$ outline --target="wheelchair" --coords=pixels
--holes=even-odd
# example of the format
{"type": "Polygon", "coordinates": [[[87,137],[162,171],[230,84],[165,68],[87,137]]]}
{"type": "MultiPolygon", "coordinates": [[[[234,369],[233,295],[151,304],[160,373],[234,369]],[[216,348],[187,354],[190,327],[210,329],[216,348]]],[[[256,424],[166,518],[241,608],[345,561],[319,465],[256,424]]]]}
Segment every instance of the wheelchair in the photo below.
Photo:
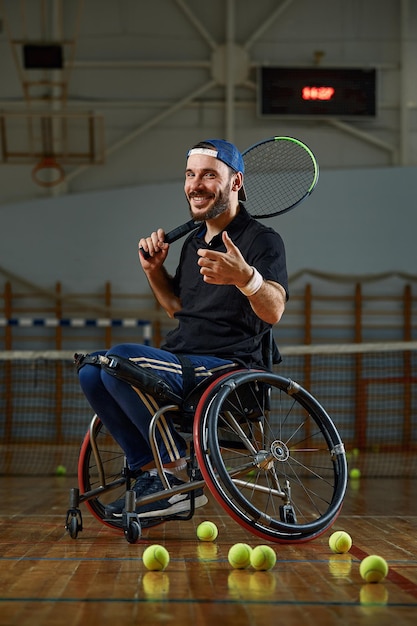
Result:
{"type": "MultiPolygon", "coordinates": [[[[235,522],[264,541],[283,543],[305,542],[316,539],[333,525],[341,510],[346,490],[348,473],[344,445],[332,420],[319,401],[297,382],[274,373],[273,369],[249,369],[239,366],[199,383],[184,399],[173,398],[165,389],[158,389],[158,408],[150,424],[149,435],[156,467],[164,488],[161,492],[136,499],[136,493],[130,488],[133,477],[129,472],[123,452],[96,414],[93,418],[81,446],[78,463],[78,487],[70,489],[70,502],[65,526],[71,538],[76,539],[83,526],[80,504],[84,503],[89,512],[102,523],[123,533],[128,543],[135,543],[141,537],[142,529],[172,520],[188,520],[194,515],[194,491],[205,487],[214,499],[235,522]],[[169,417],[187,440],[187,468],[189,483],[172,488],[165,477],[156,439],[157,423],[163,417],[169,417]],[[190,510],[184,513],[157,518],[140,518],[136,512],[136,506],[186,492],[190,492],[190,510]],[[121,497],[125,497],[125,508],[121,518],[106,517],[105,504],[121,497]]],[[[133,376],[128,381],[143,389],[141,378],[133,376]]]]}

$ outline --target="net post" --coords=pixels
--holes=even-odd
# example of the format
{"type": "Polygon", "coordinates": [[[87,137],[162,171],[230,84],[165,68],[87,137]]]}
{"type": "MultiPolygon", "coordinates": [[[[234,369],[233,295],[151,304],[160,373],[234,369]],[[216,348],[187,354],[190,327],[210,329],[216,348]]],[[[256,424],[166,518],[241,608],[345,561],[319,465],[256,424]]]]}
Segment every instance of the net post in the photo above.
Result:
{"type": "MultiPolygon", "coordinates": [[[[362,356],[360,352],[355,355],[355,445],[359,450],[366,448],[366,428],[367,418],[366,405],[367,397],[366,388],[363,382],[362,369],[362,356]]],[[[354,304],[355,316],[354,339],[355,343],[360,343],[362,340],[362,313],[363,301],[361,284],[357,283],[355,287],[354,304]]]]}
{"type": "MultiPolygon", "coordinates": [[[[58,281],[55,286],[55,316],[57,320],[62,319],[62,312],[61,289],[61,283],[58,281]]],[[[55,350],[62,350],[62,327],[57,323],[55,331],[55,350]]]]}
{"type": "MultiPolygon", "coordinates": [[[[108,280],[105,285],[105,302],[106,312],[111,311],[112,297],[111,284],[108,280]]],[[[112,343],[112,329],[111,325],[106,327],[105,332],[105,346],[107,349],[111,347],[112,343]]]]}
{"type": "MultiPolygon", "coordinates": [[[[12,289],[11,282],[7,281],[5,285],[4,300],[4,310],[6,319],[10,319],[12,316],[12,289]]],[[[5,339],[4,350],[12,350],[12,330],[11,326],[6,326],[5,331],[5,339]]]]}

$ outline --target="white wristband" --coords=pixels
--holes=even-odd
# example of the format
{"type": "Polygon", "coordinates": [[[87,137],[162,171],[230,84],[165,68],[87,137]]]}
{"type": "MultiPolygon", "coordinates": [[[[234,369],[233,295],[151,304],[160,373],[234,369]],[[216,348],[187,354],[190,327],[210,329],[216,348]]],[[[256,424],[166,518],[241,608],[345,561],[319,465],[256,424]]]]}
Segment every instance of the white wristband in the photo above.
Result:
{"type": "Polygon", "coordinates": [[[252,266],[253,272],[251,277],[245,286],[241,288],[239,286],[238,288],[245,296],[249,297],[257,293],[261,287],[263,283],[263,277],[256,268],[252,266]]]}

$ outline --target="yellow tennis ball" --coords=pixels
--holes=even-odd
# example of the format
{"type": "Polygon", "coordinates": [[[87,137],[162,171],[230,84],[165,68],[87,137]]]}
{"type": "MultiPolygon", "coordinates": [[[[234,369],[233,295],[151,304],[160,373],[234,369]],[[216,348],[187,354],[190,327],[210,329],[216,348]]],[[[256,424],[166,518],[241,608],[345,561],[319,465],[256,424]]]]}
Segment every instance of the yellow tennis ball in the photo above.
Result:
{"type": "Polygon", "coordinates": [[[251,556],[252,548],[248,544],[242,543],[237,543],[232,546],[229,550],[228,555],[228,560],[231,566],[236,569],[245,569],[250,565],[251,561],[251,556]]]}
{"type": "Polygon", "coordinates": [[[330,536],[329,541],[329,546],[331,550],[335,553],[345,553],[349,551],[352,545],[352,541],[351,537],[347,532],[343,531],[336,531],[330,536]]]}
{"type": "Polygon", "coordinates": [[[217,525],[210,521],[204,521],[198,525],[197,530],[197,537],[202,541],[213,541],[217,538],[218,534],[218,530],[217,525]]]}
{"type": "Polygon", "coordinates": [[[359,469],[357,468],[352,468],[349,473],[350,478],[354,479],[358,479],[361,477],[361,473],[359,469]]]}
{"type": "Polygon", "coordinates": [[[366,557],[361,561],[359,570],[361,577],[368,583],[375,583],[380,582],[387,576],[389,568],[387,562],[381,557],[377,555],[370,555],[366,557]]]}
{"type": "Polygon", "coordinates": [[[250,559],[251,564],[254,569],[259,570],[263,570],[265,571],[273,568],[276,562],[276,553],[270,546],[266,545],[257,545],[252,551],[250,559]]]}
{"type": "Polygon", "coordinates": [[[63,465],[59,465],[56,467],[55,474],[58,476],[62,476],[66,475],[66,467],[63,465]]]}
{"type": "Polygon", "coordinates": [[[156,544],[154,544],[147,547],[144,552],[142,557],[145,567],[149,570],[164,570],[168,566],[170,558],[168,550],[163,546],[156,544]]]}

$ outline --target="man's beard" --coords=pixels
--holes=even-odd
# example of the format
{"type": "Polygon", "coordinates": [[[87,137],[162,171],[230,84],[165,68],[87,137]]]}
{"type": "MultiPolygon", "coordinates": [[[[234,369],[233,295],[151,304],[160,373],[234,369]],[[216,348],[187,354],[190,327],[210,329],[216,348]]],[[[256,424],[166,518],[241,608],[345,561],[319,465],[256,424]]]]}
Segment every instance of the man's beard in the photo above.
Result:
{"type": "MultiPolygon", "coordinates": [[[[229,200],[228,191],[224,190],[214,204],[204,215],[199,214],[197,219],[200,221],[204,221],[214,219],[226,211],[229,207],[229,200]]],[[[195,219],[197,218],[193,213],[190,203],[189,202],[190,213],[192,218],[195,219]]]]}

